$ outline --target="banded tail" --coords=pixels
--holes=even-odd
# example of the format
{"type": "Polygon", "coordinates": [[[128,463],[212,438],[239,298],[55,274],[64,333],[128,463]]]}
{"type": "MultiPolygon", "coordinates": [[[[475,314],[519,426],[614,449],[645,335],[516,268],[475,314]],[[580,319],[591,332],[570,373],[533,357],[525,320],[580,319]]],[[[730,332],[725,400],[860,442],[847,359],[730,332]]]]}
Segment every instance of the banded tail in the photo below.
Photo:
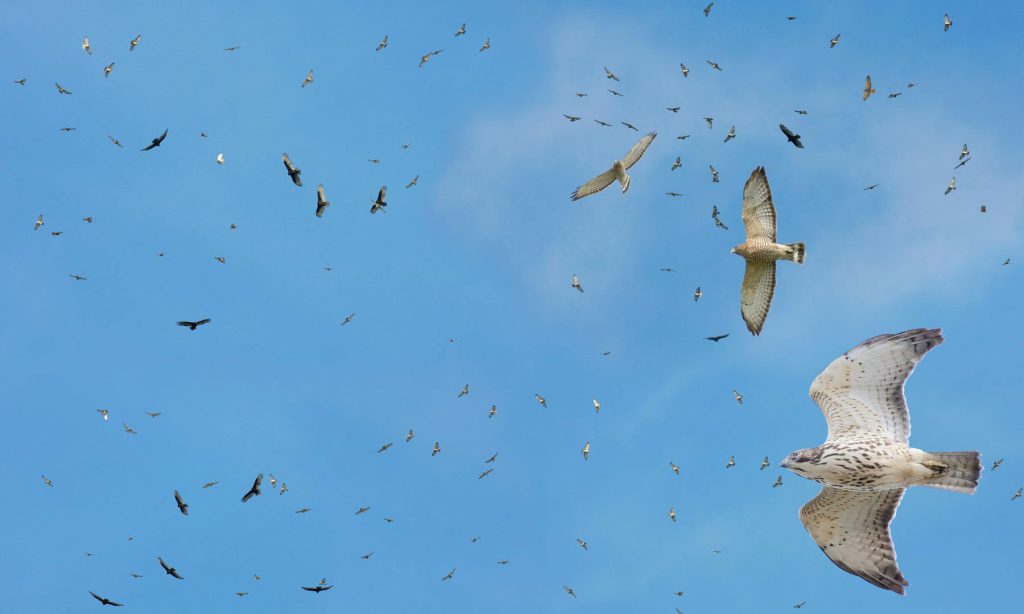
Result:
{"type": "Polygon", "coordinates": [[[982,469],[979,452],[975,451],[966,451],[962,452],[934,452],[929,454],[941,467],[935,468],[942,473],[930,479],[923,485],[927,486],[969,494],[973,494],[976,490],[982,469]]]}
{"type": "Polygon", "coordinates": [[[785,245],[792,250],[791,260],[799,264],[803,264],[805,260],[806,244],[803,242],[793,243],[785,245]]]}

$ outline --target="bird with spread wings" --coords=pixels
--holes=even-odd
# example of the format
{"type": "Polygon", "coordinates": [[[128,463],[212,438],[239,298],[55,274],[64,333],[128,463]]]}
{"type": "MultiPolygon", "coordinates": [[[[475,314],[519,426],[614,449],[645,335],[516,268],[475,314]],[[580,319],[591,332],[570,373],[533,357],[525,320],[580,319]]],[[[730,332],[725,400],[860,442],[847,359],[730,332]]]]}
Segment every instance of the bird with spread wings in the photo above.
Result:
{"type": "Polygon", "coordinates": [[[591,179],[574,191],[571,198],[574,201],[601,191],[618,180],[622,187],[622,194],[629,190],[630,178],[626,171],[636,164],[656,137],[656,132],[651,132],[640,139],[622,159],[614,161],[611,168],[603,173],[591,179]]]}
{"type": "Polygon", "coordinates": [[[828,437],[820,447],[793,451],[780,465],[803,477],[823,484],[822,492],[800,509],[801,522],[823,552],[840,568],[874,585],[902,595],[909,584],[898,567],[889,527],[907,487],[919,485],[973,494],[982,470],[978,452],[926,452],[909,446],[910,424],[909,413],[903,385],[926,353],[943,342],[941,329],[919,329],[873,337],[833,361],[812,383],[809,394],[823,412],[828,428],[828,437]]]}

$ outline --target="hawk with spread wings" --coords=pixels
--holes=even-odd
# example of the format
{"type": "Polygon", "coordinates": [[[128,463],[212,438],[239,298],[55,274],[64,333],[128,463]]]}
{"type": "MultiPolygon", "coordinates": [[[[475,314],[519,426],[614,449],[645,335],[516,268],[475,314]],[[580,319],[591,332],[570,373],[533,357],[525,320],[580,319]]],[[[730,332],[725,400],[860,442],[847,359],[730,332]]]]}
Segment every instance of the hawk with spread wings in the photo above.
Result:
{"type": "Polygon", "coordinates": [[[979,452],[926,452],[909,446],[910,420],[903,386],[924,354],[944,341],[940,329],[921,329],[872,337],[835,360],[811,383],[810,395],[824,413],[829,435],[820,447],[793,451],[781,465],[824,486],[819,495],[800,508],[800,520],[820,548],[838,567],[874,585],[902,595],[909,584],[898,567],[889,527],[907,487],[919,485],[974,494],[981,472],[979,452]]]}
{"type": "Polygon", "coordinates": [[[626,171],[636,164],[656,137],[656,132],[651,132],[646,135],[620,160],[614,161],[611,168],[603,173],[591,179],[574,191],[571,199],[575,201],[601,191],[618,180],[622,187],[622,194],[629,190],[630,178],[626,171]]]}
{"type": "Polygon", "coordinates": [[[754,168],[743,189],[742,220],[745,227],[746,241],[731,249],[732,253],[742,256],[747,261],[741,292],[741,313],[749,331],[756,336],[760,334],[769,311],[775,288],[775,261],[780,260],[791,260],[802,265],[805,259],[805,243],[776,244],[776,214],[769,185],[763,167],[754,168]]]}

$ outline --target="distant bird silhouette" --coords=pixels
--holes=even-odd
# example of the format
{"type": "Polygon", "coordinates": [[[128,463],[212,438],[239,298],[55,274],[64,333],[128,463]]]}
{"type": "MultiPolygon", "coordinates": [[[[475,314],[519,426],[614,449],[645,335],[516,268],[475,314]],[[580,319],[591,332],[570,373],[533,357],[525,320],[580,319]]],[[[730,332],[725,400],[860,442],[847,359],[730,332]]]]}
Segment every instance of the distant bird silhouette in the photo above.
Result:
{"type": "Polygon", "coordinates": [[[863,95],[862,100],[866,101],[871,95],[876,93],[876,90],[872,87],[872,83],[870,75],[866,75],[865,86],[863,90],[863,95]]]}
{"type": "Polygon", "coordinates": [[[588,460],[590,451],[590,445],[589,441],[587,441],[584,446],[581,450],[581,453],[584,459],[584,460],[588,460]]]}
{"type": "Polygon", "coordinates": [[[109,410],[105,409],[97,409],[96,411],[99,413],[104,421],[108,421],[109,415],[109,410]]]}
{"type": "Polygon", "coordinates": [[[178,326],[187,327],[194,332],[198,327],[206,324],[212,321],[209,317],[198,321],[178,321],[177,324],[178,326]]]}
{"type": "Polygon", "coordinates": [[[761,462],[759,470],[763,470],[769,466],[770,464],[769,459],[766,455],[761,462]]]}
{"type": "Polygon", "coordinates": [[[838,43],[840,38],[840,34],[837,33],[831,40],[830,43],[830,49],[835,47],[838,43]]]}
{"type": "Polygon", "coordinates": [[[797,148],[804,148],[803,144],[802,144],[800,135],[794,133],[783,124],[780,124],[779,126],[781,130],[786,137],[788,141],[793,144],[797,148]]]}
{"type": "Polygon", "coordinates": [[[466,32],[466,24],[462,23],[459,28],[456,32],[454,36],[457,37],[465,34],[466,32]]]}
{"type": "Polygon", "coordinates": [[[780,487],[783,482],[780,474],[776,479],[772,486],[774,488],[780,487]]]}
{"type": "Polygon", "coordinates": [[[321,218],[326,208],[330,206],[330,202],[326,199],[324,187],[321,183],[318,187],[317,192],[316,217],[321,218]]]}
{"type": "Polygon", "coordinates": [[[708,65],[713,69],[717,71],[722,71],[720,65],[716,62],[709,60],[707,60],[708,65]]]}
{"type": "Polygon", "coordinates": [[[310,587],[302,586],[301,588],[306,591],[313,592],[317,594],[323,591],[330,590],[334,585],[318,585],[314,587],[310,587]]]}
{"type": "Polygon", "coordinates": [[[375,214],[379,210],[383,210],[387,206],[387,202],[385,201],[387,190],[387,186],[382,186],[379,191],[376,200],[372,201],[372,205],[370,210],[371,214],[375,214]]]}
{"type": "Polygon", "coordinates": [[[138,433],[133,429],[125,423],[122,423],[123,429],[127,434],[132,434],[137,435],[138,433]]]}
{"type": "Polygon", "coordinates": [[[42,475],[42,479],[45,484],[50,487],[53,487],[53,483],[51,479],[44,475],[42,475]]]}
{"type": "Polygon", "coordinates": [[[419,177],[419,175],[417,175],[404,187],[407,189],[417,185],[419,177]]]}
{"type": "Polygon", "coordinates": [[[463,388],[460,391],[457,396],[457,398],[460,398],[468,395],[469,391],[469,384],[465,384],[463,388]]]}
{"type": "Polygon", "coordinates": [[[457,568],[453,568],[450,572],[441,578],[442,581],[446,581],[452,579],[456,569],[457,568]]]}
{"type": "Polygon", "coordinates": [[[680,468],[672,462],[670,460],[669,464],[671,469],[676,475],[680,475],[680,468]]]}
{"type": "Polygon", "coordinates": [[[581,293],[585,292],[584,291],[581,286],[579,278],[574,274],[573,274],[571,282],[571,287],[575,289],[581,293]]]}
{"type": "Polygon", "coordinates": [[[710,16],[709,15],[713,6],[714,2],[710,2],[703,10],[704,15],[706,18],[710,16]]]}
{"type": "Polygon", "coordinates": [[[735,126],[734,124],[730,129],[725,138],[723,142],[728,142],[736,137],[735,126]]]}
{"type": "Polygon", "coordinates": [[[699,300],[703,294],[700,286],[698,286],[695,291],[693,295],[693,298],[694,302],[700,301],[699,300]]]}
{"type": "Polygon", "coordinates": [[[947,186],[944,194],[947,195],[951,192],[957,189],[956,186],[956,177],[954,176],[950,181],[947,186]]]}
{"type": "Polygon", "coordinates": [[[124,604],[116,602],[104,597],[102,597],[91,591],[88,592],[104,606],[108,605],[112,606],[119,607],[123,606],[124,604]]]}
{"type": "Polygon", "coordinates": [[[948,14],[944,14],[944,32],[948,32],[951,26],[952,26],[952,22],[948,14]]]}
{"type": "Polygon", "coordinates": [[[540,405],[546,408],[547,408],[547,404],[546,399],[538,394],[535,393],[535,398],[540,405]]]}
{"type": "Polygon", "coordinates": [[[423,65],[428,62],[431,57],[438,55],[444,51],[444,49],[432,51],[420,57],[419,68],[422,68],[423,65]]]}
{"type": "Polygon", "coordinates": [[[388,35],[385,35],[381,41],[376,48],[376,51],[380,51],[388,46],[388,35]]]}
{"type": "Polygon", "coordinates": [[[188,515],[188,509],[189,505],[183,501],[179,491],[175,490],[174,492],[174,496],[176,504],[182,515],[188,515]]]}
{"type": "Polygon", "coordinates": [[[431,457],[435,456],[440,453],[441,449],[438,441],[435,441],[435,443],[432,450],[431,457]]]}
{"type": "Polygon", "coordinates": [[[563,585],[563,588],[569,596],[576,598],[577,596],[573,588],[566,586],[563,585]]]}
{"type": "Polygon", "coordinates": [[[159,136],[153,139],[150,144],[143,148],[141,151],[147,151],[160,146],[168,134],[168,130],[164,129],[166,130],[159,136]]]}
{"type": "Polygon", "coordinates": [[[293,512],[296,514],[303,514],[307,513],[312,510],[310,509],[312,508],[305,507],[293,512]]]}
{"type": "Polygon", "coordinates": [[[676,522],[677,518],[677,515],[675,510],[674,507],[670,507],[670,509],[668,515],[670,519],[672,522],[676,522]]]}
{"type": "Polygon", "coordinates": [[[165,571],[167,575],[170,575],[175,578],[180,580],[184,578],[179,574],[175,568],[167,564],[162,558],[158,556],[158,560],[160,565],[165,571]]]}
{"type": "Polygon", "coordinates": [[[614,73],[611,71],[606,67],[604,67],[604,71],[606,72],[606,78],[616,81],[620,81],[619,77],[614,73]]]}
{"type": "Polygon", "coordinates": [[[489,468],[481,473],[478,477],[478,479],[482,479],[488,475],[493,472],[493,468],[489,468]]]}
{"type": "Polygon", "coordinates": [[[682,75],[686,78],[688,77],[689,69],[682,63],[680,63],[680,68],[682,75]]]}
{"type": "Polygon", "coordinates": [[[113,68],[115,64],[116,63],[112,62],[110,64],[105,67],[103,72],[104,74],[104,78],[107,78],[112,71],[113,68]]]}
{"type": "Polygon", "coordinates": [[[301,87],[304,88],[309,85],[310,85],[314,82],[313,69],[310,69],[302,82],[301,87]]]}
{"type": "Polygon", "coordinates": [[[998,469],[1004,461],[1004,460],[1005,459],[1001,458],[993,462],[991,469],[991,471],[994,471],[998,469]]]}
{"type": "Polygon", "coordinates": [[[734,390],[732,391],[737,402],[741,405],[743,404],[743,396],[736,389],[732,389],[734,390]]]}
{"type": "Polygon", "coordinates": [[[140,34],[130,41],[130,46],[129,51],[134,51],[135,47],[139,45],[141,40],[141,34],[140,34]]]}
{"type": "Polygon", "coordinates": [[[728,468],[726,469],[731,468],[735,466],[735,461],[734,456],[730,456],[728,461],[725,467],[728,468]]]}
{"type": "Polygon", "coordinates": [[[76,274],[69,274],[69,276],[77,281],[83,281],[88,279],[84,277],[76,274]]]}
{"type": "Polygon", "coordinates": [[[58,91],[58,94],[63,95],[71,95],[72,93],[71,91],[67,90],[58,83],[55,83],[55,86],[58,91]]]}
{"type": "Polygon", "coordinates": [[[261,492],[260,488],[263,476],[263,474],[259,473],[254,482],[251,488],[244,495],[241,500],[242,504],[246,502],[254,496],[259,496],[261,492]]]}
{"type": "Polygon", "coordinates": [[[719,341],[729,336],[729,333],[726,333],[726,334],[714,336],[705,337],[706,340],[712,341],[717,343],[719,341]]]}
{"type": "Polygon", "coordinates": [[[595,413],[599,413],[601,408],[601,404],[596,398],[592,399],[592,400],[595,411],[595,413]]]}
{"type": "Polygon", "coordinates": [[[491,44],[489,38],[487,38],[484,42],[481,47],[478,51],[483,52],[491,48],[491,44]]]}

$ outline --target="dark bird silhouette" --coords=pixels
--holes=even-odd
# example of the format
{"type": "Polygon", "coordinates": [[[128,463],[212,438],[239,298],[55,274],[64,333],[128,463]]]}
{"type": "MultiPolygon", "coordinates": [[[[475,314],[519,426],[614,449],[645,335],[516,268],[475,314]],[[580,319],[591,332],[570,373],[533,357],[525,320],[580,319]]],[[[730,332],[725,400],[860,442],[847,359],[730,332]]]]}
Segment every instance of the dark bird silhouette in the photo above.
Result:
{"type": "Polygon", "coordinates": [[[168,133],[167,128],[159,137],[152,139],[152,142],[140,151],[147,151],[160,146],[163,141],[166,137],[168,133]]]}
{"type": "Polygon", "coordinates": [[[793,144],[797,148],[804,148],[804,147],[800,140],[801,139],[800,135],[794,133],[783,124],[780,124],[779,126],[781,130],[786,137],[789,142],[793,144]]]}
{"type": "Polygon", "coordinates": [[[712,341],[717,343],[719,341],[729,336],[728,332],[727,334],[705,337],[706,340],[712,341]]]}
{"type": "Polygon", "coordinates": [[[196,330],[200,326],[208,323],[212,320],[208,318],[197,321],[178,321],[177,324],[178,326],[187,327],[191,330],[196,330]]]}
{"type": "Polygon", "coordinates": [[[603,126],[607,126],[605,127],[611,126],[611,124],[603,121],[601,120],[595,119],[594,121],[600,125],[603,126]]]}
{"type": "Polygon", "coordinates": [[[300,176],[301,170],[292,163],[287,153],[283,153],[282,156],[283,163],[291,179],[296,186],[302,186],[302,182],[300,176]]]}
{"type": "Polygon", "coordinates": [[[55,87],[57,88],[58,94],[63,95],[70,95],[73,93],[68,90],[67,90],[58,83],[55,82],[55,87]]]}
{"type": "Polygon", "coordinates": [[[316,217],[321,218],[326,208],[330,206],[330,202],[326,198],[324,190],[324,186],[320,184],[317,190],[317,198],[316,217]]]}
{"type": "Polygon", "coordinates": [[[104,606],[108,605],[112,606],[119,607],[123,606],[124,604],[113,601],[104,597],[102,597],[91,591],[88,592],[104,606]]]}
{"type": "Polygon", "coordinates": [[[174,497],[178,508],[183,515],[188,515],[188,504],[184,502],[182,498],[179,493],[176,489],[174,492],[174,497]]]}
{"type": "Polygon", "coordinates": [[[318,594],[323,591],[330,590],[334,585],[318,585],[314,587],[309,587],[301,586],[302,590],[313,592],[318,594]]]}
{"type": "Polygon", "coordinates": [[[879,184],[873,184],[863,188],[864,191],[868,191],[873,190],[878,187],[879,184]]]}
{"type": "Polygon", "coordinates": [[[259,496],[261,493],[260,487],[263,476],[263,474],[259,473],[254,482],[252,486],[246,494],[241,499],[242,503],[244,503],[254,496],[259,496]]]}
{"type": "Polygon", "coordinates": [[[26,81],[25,77],[21,79],[12,81],[14,82],[13,83],[21,85],[25,85],[26,81]]]}
{"type": "Polygon", "coordinates": [[[74,274],[70,274],[68,275],[77,281],[82,281],[87,279],[87,278],[74,274]]]}
{"type": "Polygon", "coordinates": [[[166,574],[170,575],[177,579],[183,579],[183,577],[179,574],[175,568],[168,565],[162,558],[158,556],[158,560],[162,568],[165,570],[166,574]]]}
{"type": "Polygon", "coordinates": [[[456,568],[454,568],[440,580],[445,581],[450,580],[452,579],[455,572],[456,568]]]}
{"type": "Polygon", "coordinates": [[[371,207],[371,214],[375,214],[379,210],[383,211],[387,204],[385,200],[387,192],[387,189],[386,185],[381,187],[379,191],[376,199],[373,203],[371,207]]]}

